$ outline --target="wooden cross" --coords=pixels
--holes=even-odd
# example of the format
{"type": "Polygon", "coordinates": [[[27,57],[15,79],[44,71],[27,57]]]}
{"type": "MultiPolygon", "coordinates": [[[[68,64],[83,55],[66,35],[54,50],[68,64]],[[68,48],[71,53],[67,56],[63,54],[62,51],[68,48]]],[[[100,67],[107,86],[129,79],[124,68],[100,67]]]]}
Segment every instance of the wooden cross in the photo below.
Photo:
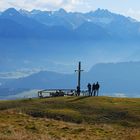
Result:
{"type": "Polygon", "coordinates": [[[82,70],[81,67],[81,62],[79,62],[78,68],[79,69],[74,71],[77,72],[78,72],[78,85],[77,85],[79,88],[79,92],[81,88],[81,72],[85,70],[82,70]]]}

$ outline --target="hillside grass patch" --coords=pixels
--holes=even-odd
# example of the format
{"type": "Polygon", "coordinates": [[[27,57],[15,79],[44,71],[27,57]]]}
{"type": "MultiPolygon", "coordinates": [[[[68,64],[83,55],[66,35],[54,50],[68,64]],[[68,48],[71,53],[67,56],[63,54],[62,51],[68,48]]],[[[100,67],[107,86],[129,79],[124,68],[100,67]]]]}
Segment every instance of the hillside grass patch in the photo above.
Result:
{"type": "Polygon", "coordinates": [[[76,139],[77,140],[81,140],[81,139],[85,140],[102,139],[107,138],[105,139],[126,140],[140,140],[140,99],[121,98],[101,97],[57,97],[59,98],[39,99],[33,99],[29,100],[29,99],[10,101],[0,101],[0,139],[5,140],[28,140],[26,139],[35,140],[54,140],[59,139],[72,140],[76,139]]]}

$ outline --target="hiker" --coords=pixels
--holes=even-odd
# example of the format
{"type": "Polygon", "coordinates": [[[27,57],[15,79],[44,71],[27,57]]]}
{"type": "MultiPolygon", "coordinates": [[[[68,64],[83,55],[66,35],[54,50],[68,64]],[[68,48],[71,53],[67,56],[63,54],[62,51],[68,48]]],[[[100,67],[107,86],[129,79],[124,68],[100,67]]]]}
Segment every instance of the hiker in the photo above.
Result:
{"type": "Polygon", "coordinates": [[[97,94],[98,97],[99,91],[100,86],[98,82],[97,82],[95,86],[97,94]]]}
{"type": "Polygon", "coordinates": [[[81,87],[77,86],[77,96],[80,96],[80,88],[81,87]]]}
{"type": "Polygon", "coordinates": [[[91,84],[89,82],[87,86],[88,90],[89,96],[91,96],[91,84]]]}
{"type": "Polygon", "coordinates": [[[96,96],[96,87],[95,83],[93,83],[92,88],[92,95],[90,96],[94,95],[92,96],[96,96]]]}

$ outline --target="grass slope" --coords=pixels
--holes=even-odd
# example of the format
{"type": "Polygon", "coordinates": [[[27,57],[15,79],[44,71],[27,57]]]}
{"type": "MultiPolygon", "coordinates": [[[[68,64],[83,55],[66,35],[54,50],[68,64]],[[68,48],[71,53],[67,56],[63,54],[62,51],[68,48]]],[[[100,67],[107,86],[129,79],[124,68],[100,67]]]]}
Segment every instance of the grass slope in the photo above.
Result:
{"type": "Polygon", "coordinates": [[[7,101],[0,101],[0,140],[28,140],[26,139],[35,140],[58,140],[74,140],[72,139],[81,140],[87,139],[90,140],[102,139],[109,140],[119,140],[117,139],[126,140],[140,140],[140,99],[121,98],[101,97],[59,97],[57,98],[39,99],[7,101]]]}

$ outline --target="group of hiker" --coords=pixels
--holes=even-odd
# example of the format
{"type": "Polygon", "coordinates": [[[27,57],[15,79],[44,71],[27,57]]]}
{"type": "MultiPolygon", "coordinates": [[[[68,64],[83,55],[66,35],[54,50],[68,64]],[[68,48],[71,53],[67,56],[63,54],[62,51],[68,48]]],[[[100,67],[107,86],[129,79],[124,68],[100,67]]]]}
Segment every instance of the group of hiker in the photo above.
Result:
{"type": "MultiPolygon", "coordinates": [[[[97,83],[93,83],[92,85],[89,83],[88,82],[87,89],[88,87],[87,93],[88,91],[88,96],[98,96],[99,94],[99,90],[100,86],[98,82],[97,83]]],[[[80,96],[80,92],[81,92],[79,85],[78,87],[77,85],[76,96],[80,96]]],[[[85,95],[85,94],[84,93],[84,95],[85,95]]],[[[86,93],[86,95],[87,95],[87,94],[86,93]]]]}
{"type": "Polygon", "coordinates": [[[87,89],[88,87],[88,92],[89,96],[98,96],[99,94],[99,90],[100,86],[98,82],[97,83],[93,83],[92,85],[89,83],[88,82],[87,89]]]}

